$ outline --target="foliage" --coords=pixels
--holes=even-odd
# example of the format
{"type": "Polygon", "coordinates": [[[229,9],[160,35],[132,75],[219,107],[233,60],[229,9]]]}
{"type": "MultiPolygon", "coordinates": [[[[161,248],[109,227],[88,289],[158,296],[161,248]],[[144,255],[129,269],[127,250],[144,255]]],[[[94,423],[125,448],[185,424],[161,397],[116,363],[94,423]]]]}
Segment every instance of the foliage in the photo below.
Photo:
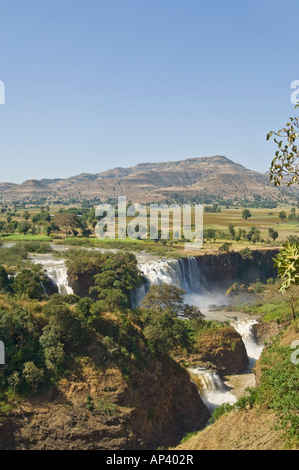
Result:
{"type": "Polygon", "coordinates": [[[299,418],[298,414],[299,404],[299,371],[298,366],[291,361],[292,348],[279,345],[279,338],[276,338],[272,345],[265,349],[260,359],[261,374],[260,383],[258,387],[247,389],[248,394],[238,399],[234,406],[226,403],[217,408],[214,412],[211,418],[211,422],[214,422],[224,414],[233,410],[238,409],[251,408],[255,405],[260,405],[267,409],[271,409],[275,411],[278,419],[276,429],[282,431],[286,438],[287,442],[294,446],[298,445],[299,437],[299,418]]]}
{"type": "Polygon", "coordinates": [[[245,208],[244,210],[243,208],[242,214],[242,218],[246,220],[251,217],[251,213],[250,210],[245,208]]]}
{"type": "Polygon", "coordinates": [[[35,272],[28,269],[24,269],[14,277],[12,284],[12,288],[15,294],[22,298],[37,299],[41,299],[44,294],[41,277],[35,272]]]}
{"type": "Polygon", "coordinates": [[[4,267],[0,265],[0,291],[5,290],[6,290],[9,288],[10,282],[6,271],[4,267]]]}
{"type": "Polygon", "coordinates": [[[251,251],[249,247],[247,247],[239,251],[239,253],[243,260],[247,259],[252,260],[253,258],[251,251]]]}
{"type": "Polygon", "coordinates": [[[147,317],[146,315],[144,330],[143,330],[145,338],[148,340],[149,345],[153,352],[162,354],[166,354],[179,347],[188,349],[189,345],[189,340],[184,321],[174,316],[167,311],[158,309],[156,310],[149,310],[147,317]]]}
{"type": "Polygon", "coordinates": [[[269,228],[268,233],[270,238],[274,239],[273,240],[273,241],[277,240],[275,239],[278,238],[278,232],[272,228],[269,228]]]}
{"type": "Polygon", "coordinates": [[[70,230],[73,230],[77,228],[82,228],[82,224],[78,216],[74,214],[66,212],[60,212],[62,213],[57,213],[54,215],[53,222],[56,225],[65,230],[65,236],[67,237],[70,230]]]}
{"type": "Polygon", "coordinates": [[[223,243],[219,248],[219,251],[225,253],[229,253],[230,249],[232,245],[232,243],[227,242],[223,243]]]}
{"type": "Polygon", "coordinates": [[[288,242],[279,252],[274,259],[275,262],[274,265],[277,268],[278,274],[282,279],[282,283],[280,289],[281,292],[283,292],[291,286],[292,284],[299,285],[299,248],[298,244],[290,245],[288,242]]]}
{"type": "Polygon", "coordinates": [[[275,157],[272,161],[270,171],[270,180],[273,181],[276,186],[280,185],[284,178],[286,179],[287,186],[298,183],[299,177],[298,167],[299,161],[299,151],[296,142],[298,138],[299,122],[297,117],[290,117],[284,128],[283,128],[277,132],[272,131],[268,133],[267,138],[268,141],[274,134],[274,141],[277,145],[278,149],[275,153],[275,157]]]}
{"type": "Polygon", "coordinates": [[[278,417],[278,423],[277,428],[284,431],[290,440],[299,440],[299,418],[298,414],[299,404],[299,370],[298,365],[294,364],[291,360],[292,349],[289,347],[281,346],[277,339],[262,355],[260,361],[260,365],[262,369],[261,383],[257,391],[257,401],[265,406],[274,410],[278,417]]]}
{"type": "Polygon", "coordinates": [[[163,310],[169,312],[171,315],[176,316],[188,318],[203,318],[202,314],[198,308],[194,306],[190,306],[184,302],[185,291],[175,286],[166,284],[159,285],[152,285],[149,291],[146,295],[142,301],[142,306],[148,309],[154,309],[163,310]]]}

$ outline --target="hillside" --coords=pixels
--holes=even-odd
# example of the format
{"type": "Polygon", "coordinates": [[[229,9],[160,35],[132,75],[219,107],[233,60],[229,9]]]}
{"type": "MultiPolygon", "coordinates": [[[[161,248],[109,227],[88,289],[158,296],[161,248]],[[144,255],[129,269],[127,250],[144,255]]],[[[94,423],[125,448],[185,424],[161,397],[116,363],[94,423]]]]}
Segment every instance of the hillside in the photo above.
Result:
{"type": "Polygon", "coordinates": [[[175,450],[278,450],[289,449],[298,450],[298,369],[296,364],[292,364],[290,358],[293,350],[290,346],[293,341],[298,338],[298,320],[288,326],[281,336],[272,337],[273,344],[265,348],[255,367],[256,383],[256,391],[243,400],[239,406],[224,414],[215,422],[179,445],[175,450]]]}
{"type": "Polygon", "coordinates": [[[299,195],[299,188],[275,188],[269,181],[269,176],[248,169],[222,156],[218,156],[194,158],[184,160],[156,163],[144,163],[128,168],[117,168],[96,174],[85,173],[65,179],[44,179],[40,181],[30,180],[18,185],[0,183],[0,197],[3,202],[28,199],[43,195],[49,199],[60,200],[75,199],[79,200],[86,199],[90,200],[95,199],[107,200],[109,198],[115,199],[120,195],[126,195],[130,200],[146,203],[163,201],[180,202],[188,200],[196,200],[200,202],[207,199],[216,201],[220,199],[241,201],[245,199],[252,200],[258,198],[288,203],[294,202],[299,195]]]}

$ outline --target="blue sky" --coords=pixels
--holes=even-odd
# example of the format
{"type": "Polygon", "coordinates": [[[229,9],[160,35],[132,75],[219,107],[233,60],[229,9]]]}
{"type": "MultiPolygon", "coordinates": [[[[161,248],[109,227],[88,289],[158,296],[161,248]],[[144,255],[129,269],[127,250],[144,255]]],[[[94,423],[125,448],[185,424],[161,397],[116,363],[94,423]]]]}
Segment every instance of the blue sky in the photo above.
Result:
{"type": "Polygon", "coordinates": [[[0,148],[1,168],[0,181],[20,182],[30,178],[68,177],[83,172],[98,172],[118,166],[126,167],[142,162],[166,161],[221,154],[251,169],[263,172],[268,170],[275,148],[273,143],[266,142],[266,132],[281,127],[295,111],[290,99],[292,81],[299,79],[297,51],[299,5],[297,0],[252,0],[248,1],[222,0],[28,0],[4,0],[0,6],[0,78],[5,84],[5,104],[0,106],[0,148]]]}

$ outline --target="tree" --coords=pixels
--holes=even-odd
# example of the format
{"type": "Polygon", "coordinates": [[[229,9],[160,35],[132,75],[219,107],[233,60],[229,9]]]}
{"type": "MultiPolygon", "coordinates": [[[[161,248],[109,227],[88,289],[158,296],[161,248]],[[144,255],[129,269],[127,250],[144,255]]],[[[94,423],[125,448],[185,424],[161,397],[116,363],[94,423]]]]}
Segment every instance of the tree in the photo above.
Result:
{"type": "Polygon", "coordinates": [[[243,208],[242,214],[242,218],[246,220],[251,217],[251,213],[250,210],[245,208],[244,210],[243,208]]]}
{"type": "Polygon", "coordinates": [[[239,253],[244,261],[246,259],[252,260],[253,258],[251,251],[249,247],[247,247],[242,250],[241,249],[239,253]]]}
{"type": "MultiPolygon", "coordinates": [[[[270,171],[270,181],[274,182],[275,186],[279,186],[285,177],[287,187],[293,184],[299,182],[299,151],[296,143],[299,133],[299,121],[298,117],[290,117],[284,128],[283,128],[277,132],[271,130],[267,135],[267,140],[274,136],[274,141],[277,145],[278,149],[275,153],[275,157],[272,161],[270,171]]],[[[297,108],[298,104],[294,107],[297,108]]]]}
{"type": "Polygon", "coordinates": [[[32,391],[36,391],[39,385],[43,380],[44,376],[44,372],[43,370],[38,368],[33,361],[29,361],[24,364],[23,375],[27,384],[34,390],[32,391]]]}
{"type": "Polygon", "coordinates": [[[289,304],[291,308],[293,321],[297,320],[296,319],[296,313],[295,309],[299,302],[299,286],[297,286],[293,285],[283,293],[282,298],[283,298],[285,302],[289,304]]]}
{"type": "Polygon", "coordinates": [[[176,317],[195,318],[203,318],[203,315],[197,307],[190,308],[192,307],[184,303],[185,294],[186,292],[184,290],[172,285],[166,284],[161,284],[157,285],[152,285],[149,291],[146,295],[142,301],[142,307],[152,310],[166,311],[172,315],[176,317]]]}
{"type": "Polygon", "coordinates": [[[4,267],[0,265],[0,291],[4,289],[7,289],[9,285],[9,280],[8,275],[4,267]]]}
{"type": "Polygon", "coordinates": [[[28,269],[23,269],[14,279],[12,285],[13,291],[18,295],[22,297],[26,297],[27,298],[40,300],[44,293],[42,285],[42,280],[40,276],[36,273],[28,269]]]}
{"type": "Polygon", "coordinates": [[[226,242],[225,242],[218,248],[220,252],[227,253],[229,253],[230,249],[232,245],[232,243],[226,242]]]}
{"type": "Polygon", "coordinates": [[[204,238],[209,239],[211,243],[212,238],[215,242],[216,238],[216,230],[211,228],[210,229],[206,229],[204,232],[204,238]]]}
{"type": "Polygon", "coordinates": [[[66,212],[61,212],[54,215],[53,221],[55,225],[59,226],[60,229],[64,229],[65,231],[65,237],[67,238],[69,231],[78,228],[82,228],[82,225],[80,220],[78,216],[74,214],[66,212]]]}
{"type": "Polygon", "coordinates": [[[285,211],[280,211],[278,215],[281,220],[281,221],[286,220],[287,216],[285,211]]]}
{"type": "Polygon", "coordinates": [[[228,227],[230,235],[231,235],[232,239],[234,239],[236,235],[236,232],[234,227],[232,223],[229,223],[228,227]]]}
{"type": "Polygon", "coordinates": [[[23,217],[26,221],[29,220],[30,216],[30,213],[27,211],[26,210],[23,214],[23,217]]]}
{"type": "Polygon", "coordinates": [[[100,272],[94,276],[94,281],[95,285],[91,287],[90,292],[98,292],[99,299],[107,302],[107,307],[111,306],[112,309],[128,306],[130,302],[131,290],[141,285],[142,279],[138,269],[136,257],[130,253],[121,253],[116,255],[112,255],[106,258],[101,264],[98,269],[100,272]]]}
{"type": "Polygon", "coordinates": [[[23,234],[27,234],[27,233],[31,227],[31,224],[30,223],[26,221],[23,221],[18,224],[18,229],[19,233],[23,234]]]}
{"type": "Polygon", "coordinates": [[[251,227],[250,231],[248,232],[246,236],[248,240],[254,244],[260,240],[260,230],[259,230],[255,227],[251,227]]]}
{"type": "Polygon", "coordinates": [[[272,228],[269,228],[268,233],[270,238],[274,239],[273,240],[273,241],[277,240],[275,239],[278,238],[278,232],[272,228]]]}
{"type": "Polygon", "coordinates": [[[189,348],[189,339],[184,321],[177,318],[167,311],[156,311],[153,309],[147,319],[147,323],[144,329],[144,335],[148,342],[151,349],[156,353],[165,354],[178,347],[182,347],[189,348]]]}

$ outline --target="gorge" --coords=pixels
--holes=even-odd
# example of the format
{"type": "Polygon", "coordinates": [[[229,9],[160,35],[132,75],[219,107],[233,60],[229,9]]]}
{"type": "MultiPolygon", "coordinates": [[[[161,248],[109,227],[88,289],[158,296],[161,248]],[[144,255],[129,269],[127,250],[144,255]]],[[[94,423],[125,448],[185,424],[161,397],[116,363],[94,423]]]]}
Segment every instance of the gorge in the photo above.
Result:
{"type": "MultiPolygon", "coordinates": [[[[185,299],[188,304],[198,306],[204,314],[206,319],[214,319],[221,322],[229,321],[231,326],[240,334],[245,346],[248,359],[246,367],[241,361],[236,370],[231,369],[225,366],[222,371],[209,368],[209,365],[189,366],[188,371],[192,380],[196,383],[205,404],[211,412],[219,405],[226,402],[233,403],[245,392],[246,387],[253,386],[255,382],[252,369],[264,346],[257,343],[252,331],[253,325],[258,326],[258,319],[254,316],[249,316],[236,312],[231,312],[209,309],[210,306],[224,305],[227,301],[224,292],[233,282],[246,283],[255,282],[259,279],[265,283],[270,277],[276,277],[276,272],[273,266],[273,258],[278,250],[252,250],[252,255],[250,259],[245,259],[237,252],[213,255],[208,254],[175,259],[159,259],[144,253],[136,254],[139,269],[144,279],[144,284],[131,292],[131,304],[133,308],[138,307],[151,285],[164,283],[176,286],[186,291],[185,299]]],[[[36,263],[41,263],[47,275],[57,287],[59,293],[65,295],[73,293],[80,296],[85,295],[91,285],[86,286],[86,279],[73,279],[68,277],[67,269],[63,258],[58,258],[51,254],[33,255],[32,259],[36,263]]]]}

